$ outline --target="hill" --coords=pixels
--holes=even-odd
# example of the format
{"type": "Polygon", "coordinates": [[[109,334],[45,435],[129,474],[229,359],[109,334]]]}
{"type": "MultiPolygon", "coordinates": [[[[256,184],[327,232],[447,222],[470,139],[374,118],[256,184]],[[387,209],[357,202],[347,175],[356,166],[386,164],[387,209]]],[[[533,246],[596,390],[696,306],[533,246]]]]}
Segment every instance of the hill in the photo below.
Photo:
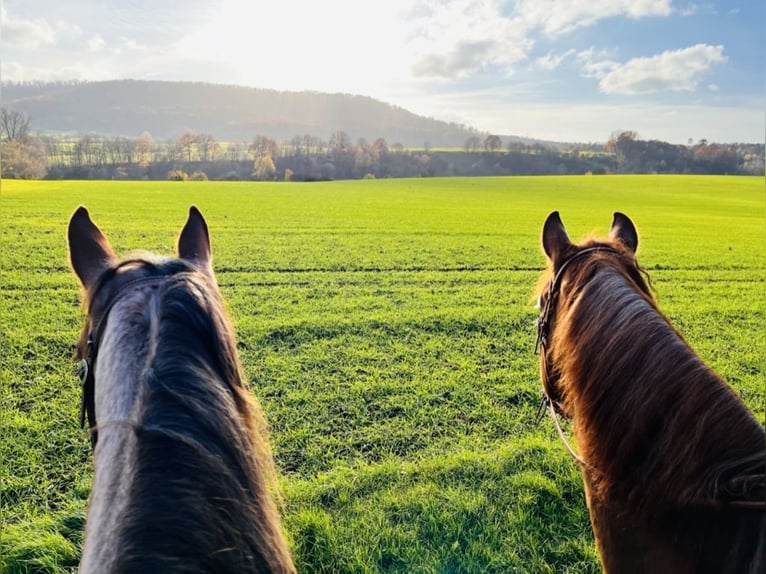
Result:
{"type": "Polygon", "coordinates": [[[290,92],[234,86],[187,82],[116,80],[117,81],[14,84],[2,84],[2,106],[31,116],[33,129],[44,133],[101,135],[135,137],[147,130],[156,139],[175,139],[186,130],[210,134],[219,141],[248,141],[259,135],[266,135],[280,141],[307,134],[325,138],[338,131],[346,132],[354,141],[362,137],[371,141],[379,137],[411,147],[421,147],[426,142],[435,147],[463,146],[467,138],[479,134],[475,129],[416,115],[404,109],[364,96],[310,92],[290,92]]]}

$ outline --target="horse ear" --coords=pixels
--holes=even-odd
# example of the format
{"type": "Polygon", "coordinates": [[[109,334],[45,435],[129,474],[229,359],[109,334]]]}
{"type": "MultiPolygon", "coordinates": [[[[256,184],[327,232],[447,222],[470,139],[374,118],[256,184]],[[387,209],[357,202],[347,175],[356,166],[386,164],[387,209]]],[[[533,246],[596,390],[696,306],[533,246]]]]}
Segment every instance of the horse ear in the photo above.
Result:
{"type": "Polygon", "coordinates": [[[618,239],[631,251],[635,253],[638,246],[638,235],[635,226],[628,216],[619,212],[615,212],[609,235],[610,239],[618,239]]]}
{"type": "Polygon", "coordinates": [[[195,205],[190,207],[188,218],[179,236],[177,244],[177,252],[179,257],[193,263],[206,270],[212,270],[212,253],[207,225],[203,216],[195,205]]]}
{"type": "Polygon", "coordinates": [[[88,290],[101,274],[116,263],[117,259],[106,237],[90,218],[86,207],[80,206],[71,217],[68,229],[68,239],[71,264],[82,285],[88,290]]]}
{"type": "Polygon", "coordinates": [[[564,249],[571,246],[571,242],[559,215],[559,211],[554,211],[548,217],[544,223],[542,237],[542,243],[545,253],[550,260],[555,262],[564,249]]]}

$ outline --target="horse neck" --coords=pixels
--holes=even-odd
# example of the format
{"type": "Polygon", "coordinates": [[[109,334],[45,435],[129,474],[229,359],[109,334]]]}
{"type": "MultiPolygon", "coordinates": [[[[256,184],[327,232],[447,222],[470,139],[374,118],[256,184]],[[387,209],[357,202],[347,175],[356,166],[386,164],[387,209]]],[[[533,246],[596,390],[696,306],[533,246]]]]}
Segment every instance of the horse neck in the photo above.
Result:
{"type": "Polygon", "coordinates": [[[116,555],[114,546],[120,541],[121,517],[126,515],[131,505],[130,486],[135,479],[137,444],[135,429],[142,405],[141,378],[147,367],[148,347],[142,342],[148,340],[152,346],[156,338],[156,313],[135,313],[134,308],[154,304],[145,292],[136,292],[127,296],[114,306],[99,343],[99,351],[95,372],[95,399],[96,419],[99,423],[99,440],[94,452],[94,475],[89,504],[85,545],[80,570],[85,573],[106,570],[116,555]],[[136,332],[149,333],[149,337],[136,336],[136,332]]]}
{"type": "MultiPolygon", "coordinates": [[[[230,343],[218,357],[211,341],[222,337],[215,327],[228,321],[225,317],[206,322],[210,309],[182,307],[180,299],[167,302],[168,296],[143,291],[124,298],[112,308],[96,363],[96,412],[100,436],[94,455],[95,471],[83,558],[83,571],[158,570],[181,555],[192,570],[247,571],[265,569],[291,571],[292,563],[266,483],[273,463],[252,422],[251,405],[239,379],[229,384],[221,371],[239,372],[237,356],[226,356],[234,347],[230,343]]],[[[205,304],[218,299],[210,294],[197,298],[205,304]]],[[[182,293],[184,304],[198,299],[182,293]]]]}
{"type": "Polygon", "coordinates": [[[716,498],[723,477],[738,473],[761,473],[764,450],[764,430],[729,387],[705,366],[658,310],[652,299],[639,291],[631,280],[613,267],[603,266],[580,275],[588,281],[573,287],[578,296],[563,297],[556,319],[553,363],[561,374],[561,385],[567,408],[573,414],[578,442],[584,459],[598,471],[593,487],[596,493],[619,492],[628,501],[642,500],[645,505],[659,500],[687,501],[716,498]]]}

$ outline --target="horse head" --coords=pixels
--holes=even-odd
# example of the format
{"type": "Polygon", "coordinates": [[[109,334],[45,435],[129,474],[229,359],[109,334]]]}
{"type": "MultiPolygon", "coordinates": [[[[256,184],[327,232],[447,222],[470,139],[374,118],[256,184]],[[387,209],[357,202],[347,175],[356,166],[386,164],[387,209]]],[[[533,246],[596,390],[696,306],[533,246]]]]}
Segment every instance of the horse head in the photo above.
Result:
{"type": "Polygon", "coordinates": [[[210,239],[205,219],[194,205],[177,239],[176,258],[146,254],[120,259],[84,207],[78,208],[71,218],[68,233],[71,265],[85,292],[86,322],[76,351],[82,366],[83,397],[81,421],[87,416],[91,434],[95,473],[91,490],[81,572],[114,571],[165,571],[180,561],[188,571],[295,572],[272,496],[276,491],[275,468],[260,407],[247,388],[237,352],[234,331],[214,277],[210,239]]]}
{"type": "Polygon", "coordinates": [[[635,255],[638,245],[638,236],[635,226],[628,216],[615,211],[608,239],[600,241],[591,240],[579,245],[572,243],[558,212],[554,211],[547,218],[543,226],[542,239],[542,246],[548,262],[548,267],[538,301],[538,305],[540,312],[536,350],[540,355],[540,372],[545,398],[557,412],[572,416],[566,407],[559,385],[560,372],[551,356],[552,339],[557,316],[561,312],[560,293],[569,290],[573,268],[577,262],[587,256],[600,257],[610,253],[635,264],[635,255]]]}

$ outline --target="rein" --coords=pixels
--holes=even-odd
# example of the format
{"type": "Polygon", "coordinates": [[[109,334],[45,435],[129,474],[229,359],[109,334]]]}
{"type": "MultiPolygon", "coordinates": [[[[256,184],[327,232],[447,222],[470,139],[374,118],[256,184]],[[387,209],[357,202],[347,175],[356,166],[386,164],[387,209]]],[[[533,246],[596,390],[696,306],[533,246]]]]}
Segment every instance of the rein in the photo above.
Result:
{"type": "MultiPolygon", "coordinates": [[[[90,433],[90,439],[92,450],[96,447],[98,435],[95,408],[95,376],[94,365],[97,358],[98,347],[110,312],[116,303],[129,292],[143,286],[157,286],[172,279],[178,275],[151,276],[138,278],[121,285],[108,304],[93,328],[89,329],[85,356],[79,363],[77,368],[82,390],[79,417],[80,427],[84,429],[86,416],[90,433]]],[[[97,287],[91,298],[88,313],[89,317],[92,310],[92,305],[99,291],[108,283],[108,276],[97,287]]]]}

